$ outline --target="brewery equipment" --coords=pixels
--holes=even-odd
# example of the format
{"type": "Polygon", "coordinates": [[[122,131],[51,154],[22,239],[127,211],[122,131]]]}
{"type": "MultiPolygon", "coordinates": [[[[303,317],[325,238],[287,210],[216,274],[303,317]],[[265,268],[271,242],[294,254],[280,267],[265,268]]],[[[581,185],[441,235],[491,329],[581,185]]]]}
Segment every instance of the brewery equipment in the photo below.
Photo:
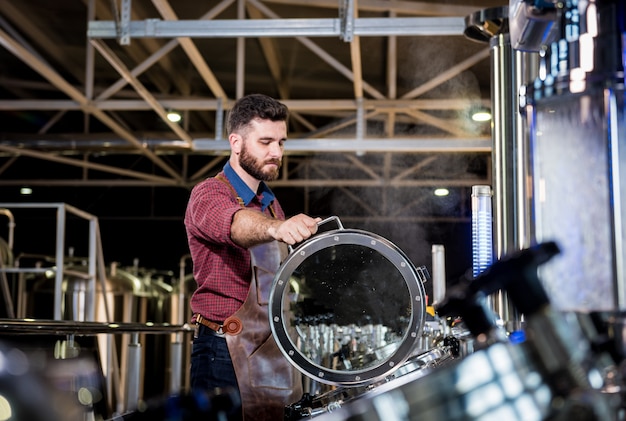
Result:
{"type": "Polygon", "coordinates": [[[465,318],[479,345],[477,351],[462,359],[456,360],[423,376],[408,375],[370,391],[360,398],[335,411],[320,416],[319,421],[349,420],[353,421],[396,420],[493,420],[500,419],[509,421],[574,419],[581,420],[619,420],[617,401],[603,388],[604,354],[594,349],[592,338],[585,332],[579,319],[572,314],[564,314],[554,310],[538,277],[538,267],[557,255],[559,250],[555,243],[545,243],[522,251],[497,262],[475,279],[468,279],[455,288],[438,308],[443,313],[459,314],[465,318]],[[518,309],[527,315],[527,340],[520,343],[514,343],[503,338],[483,302],[486,296],[501,288],[506,289],[518,309]]]}
{"type": "Polygon", "coordinates": [[[415,372],[424,373],[453,357],[447,346],[430,347],[434,340],[425,339],[425,333],[432,337],[443,333],[430,320],[426,333],[426,302],[423,284],[429,277],[426,267],[415,267],[400,249],[385,238],[363,230],[344,229],[337,217],[331,217],[319,224],[335,222],[339,228],[320,233],[291,250],[276,274],[269,301],[269,317],[273,336],[284,355],[305,377],[305,397],[287,408],[287,419],[315,416],[335,409],[377,387],[415,372]]]}
{"type": "Polygon", "coordinates": [[[526,86],[520,99],[530,137],[530,177],[533,193],[532,200],[533,232],[537,242],[552,240],[558,241],[564,251],[553,264],[543,269],[542,278],[555,306],[561,310],[582,311],[608,311],[625,308],[626,304],[624,281],[625,266],[624,193],[626,155],[623,144],[626,139],[626,127],[624,117],[624,36],[626,32],[626,7],[623,1],[602,0],[598,1],[567,1],[556,5],[555,39],[540,48],[539,76],[526,86]]]}

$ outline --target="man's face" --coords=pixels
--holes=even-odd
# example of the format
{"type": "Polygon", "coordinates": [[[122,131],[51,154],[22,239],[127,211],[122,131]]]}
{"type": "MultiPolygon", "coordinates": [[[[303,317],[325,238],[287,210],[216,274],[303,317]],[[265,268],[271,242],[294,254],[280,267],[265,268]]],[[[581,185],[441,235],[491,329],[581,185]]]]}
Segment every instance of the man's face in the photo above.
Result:
{"type": "Polygon", "coordinates": [[[283,144],[286,139],[286,123],[282,121],[276,122],[268,120],[254,120],[242,136],[242,142],[239,157],[239,164],[245,171],[257,180],[266,181],[272,181],[278,178],[282,161],[283,149],[283,144]]]}

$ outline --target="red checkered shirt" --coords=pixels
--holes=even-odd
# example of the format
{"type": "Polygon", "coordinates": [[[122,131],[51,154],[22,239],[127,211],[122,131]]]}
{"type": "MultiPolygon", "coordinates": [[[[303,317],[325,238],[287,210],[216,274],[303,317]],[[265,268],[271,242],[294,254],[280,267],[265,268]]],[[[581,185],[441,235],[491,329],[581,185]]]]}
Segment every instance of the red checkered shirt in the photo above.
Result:
{"type": "MultiPolygon", "coordinates": [[[[250,251],[233,243],[230,234],[231,224],[234,214],[243,207],[238,201],[232,186],[244,200],[246,208],[259,210],[271,217],[270,207],[263,210],[262,195],[256,195],[242,182],[230,168],[226,169],[226,174],[235,179],[226,183],[225,172],[220,173],[222,180],[215,178],[209,178],[198,184],[192,189],[185,216],[185,223],[190,251],[193,264],[193,274],[198,287],[193,294],[190,303],[193,314],[200,314],[206,319],[221,322],[238,310],[247,297],[252,275],[250,251]]],[[[277,218],[284,219],[284,212],[277,200],[273,199],[271,208],[277,218]]],[[[262,184],[268,193],[273,196],[268,187],[262,184]]],[[[195,323],[195,317],[190,320],[195,323]]]]}

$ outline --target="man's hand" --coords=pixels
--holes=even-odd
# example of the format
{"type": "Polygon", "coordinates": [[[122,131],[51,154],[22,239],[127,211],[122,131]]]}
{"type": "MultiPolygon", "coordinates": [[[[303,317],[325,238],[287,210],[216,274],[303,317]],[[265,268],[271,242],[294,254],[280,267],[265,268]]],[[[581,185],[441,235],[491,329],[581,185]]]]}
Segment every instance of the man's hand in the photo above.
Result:
{"type": "Polygon", "coordinates": [[[309,238],[317,232],[318,228],[318,224],[323,219],[319,218],[314,218],[304,214],[298,214],[276,225],[272,225],[268,230],[269,234],[276,240],[283,242],[289,245],[293,245],[309,238]]]}
{"type": "Polygon", "coordinates": [[[293,245],[307,239],[317,232],[318,228],[317,224],[323,220],[320,218],[314,218],[303,214],[299,214],[284,221],[269,217],[257,210],[247,209],[243,208],[234,214],[233,221],[231,225],[231,237],[234,242],[242,247],[247,248],[274,240],[280,241],[289,245],[293,245]]]}

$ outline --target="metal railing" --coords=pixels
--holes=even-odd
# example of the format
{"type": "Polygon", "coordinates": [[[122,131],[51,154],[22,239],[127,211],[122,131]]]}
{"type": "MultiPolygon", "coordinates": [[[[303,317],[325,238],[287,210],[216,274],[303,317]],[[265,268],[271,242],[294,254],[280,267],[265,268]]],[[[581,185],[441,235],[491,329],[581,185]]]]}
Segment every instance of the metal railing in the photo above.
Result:
{"type": "MultiPolygon", "coordinates": [[[[12,253],[15,222],[10,209],[52,209],[56,211],[56,233],[54,259],[49,255],[51,267],[20,267],[20,259],[25,260],[30,257],[43,257],[24,254],[16,257],[12,266],[0,265],[0,279],[6,279],[6,275],[12,273],[20,276],[17,286],[17,313],[7,313],[7,319],[0,319],[0,340],[3,336],[18,334],[67,336],[67,343],[73,343],[74,336],[97,336],[102,369],[106,371],[105,380],[112,410],[132,410],[139,401],[141,392],[141,368],[144,363],[142,345],[139,338],[148,335],[170,335],[169,354],[171,371],[168,392],[177,394],[183,387],[183,363],[185,355],[185,338],[189,339],[190,328],[186,323],[184,311],[185,303],[184,277],[186,256],[181,259],[180,290],[176,302],[173,324],[141,323],[115,321],[105,293],[107,278],[97,217],[64,203],[0,203],[0,214],[10,216],[9,228],[10,248],[12,253]],[[52,320],[28,319],[23,301],[27,295],[24,274],[43,274],[50,271],[54,274],[54,306],[52,320]],[[65,266],[65,237],[68,213],[88,221],[88,254],[86,258],[86,273],[70,273],[65,266]],[[65,296],[63,289],[64,277],[70,275],[81,278],[86,284],[83,311],[73,321],[63,320],[63,312],[65,296]],[[96,321],[96,301],[100,304],[100,297],[104,308],[104,321],[96,321]],[[100,282],[102,294],[98,299],[96,282],[100,282]]],[[[10,302],[10,294],[3,289],[10,302]]]]}
{"type": "MultiPolygon", "coordinates": [[[[19,208],[40,209],[56,209],[56,236],[55,259],[54,309],[53,320],[62,320],[62,306],[63,294],[62,290],[64,259],[66,221],[68,212],[89,222],[88,251],[87,261],[88,265],[88,282],[87,299],[85,305],[85,320],[92,321],[95,313],[96,271],[97,264],[101,279],[104,283],[105,275],[104,262],[97,217],[65,203],[0,203],[0,208],[13,209],[19,208]]],[[[35,267],[29,268],[11,267],[0,267],[0,272],[9,273],[40,273],[50,268],[44,269],[35,267]]]]}
{"type": "MultiPolygon", "coordinates": [[[[173,338],[170,343],[170,362],[171,370],[168,394],[175,394],[181,391],[182,367],[181,360],[184,337],[189,339],[193,329],[188,325],[178,325],[147,323],[123,323],[85,322],[27,319],[0,319],[0,339],[9,337],[13,335],[48,335],[65,336],[67,344],[74,344],[76,336],[93,336],[106,335],[110,352],[115,352],[115,342],[108,339],[115,335],[129,335],[130,339],[126,345],[128,355],[124,370],[113,371],[112,376],[105,376],[107,395],[109,399],[108,405],[110,409],[119,413],[136,409],[141,399],[141,387],[140,376],[141,368],[144,363],[142,352],[142,345],[139,341],[140,334],[153,335],[169,335],[173,338]],[[118,378],[121,373],[124,378],[118,378]]],[[[58,359],[72,358],[72,345],[66,345],[64,355],[59,355],[58,359]]]]}

